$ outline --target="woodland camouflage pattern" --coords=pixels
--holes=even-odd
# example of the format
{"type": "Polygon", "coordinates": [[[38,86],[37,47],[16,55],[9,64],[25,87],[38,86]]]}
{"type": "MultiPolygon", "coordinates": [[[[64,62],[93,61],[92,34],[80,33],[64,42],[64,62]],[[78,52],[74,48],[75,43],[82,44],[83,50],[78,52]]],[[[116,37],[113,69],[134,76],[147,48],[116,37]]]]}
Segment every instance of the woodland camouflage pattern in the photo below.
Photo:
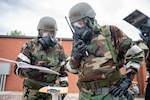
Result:
{"type": "Polygon", "coordinates": [[[128,92],[120,97],[115,97],[109,93],[109,89],[113,86],[120,83],[122,79],[122,76],[119,69],[125,65],[126,67],[126,73],[132,72],[133,73],[137,73],[144,59],[144,53],[141,48],[137,47],[135,48],[138,50],[133,49],[136,45],[133,44],[131,38],[127,37],[122,31],[115,26],[107,26],[108,30],[109,30],[109,38],[105,35],[103,34],[108,34],[103,31],[102,32],[102,28],[107,27],[103,25],[100,29],[101,29],[101,33],[99,34],[93,34],[92,39],[88,45],[87,43],[87,47],[89,54],[88,56],[84,56],[81,60],[74,60],[72,57],[67,64],[67,70],[75,74],[78,74],[78,80],[77,85],[80,91],[79,94],[79,100],[133,100],[134,97],[132,93],[128,90],[128,92]],[[113,48],[110,48],[110,42],[111,43],[111,47],[113,48]],[[114,60],[114,56],[115,56],[116,60],[114,60]]]}
{"type": "Polygon", "coordinates": [[[69,17],[72,27],[74,30],[74,34],[73,36],[75,37],[73,41],[72,53],[71,57],[68,58],[68,63],[67,61],[66,67],[68,71],[74,74],[78,74],[78,80],[77,85],[80,91],[79,92],[79,100],[133,100],[134,98],[133,94],[129,92],[128,88],[132,82],[127,82],[126,80],[130,77],[129,81],[131,81],[134,76],[138,71],[141,65],[144,60],[144,54],[143,50],[133,43],[131,38],[127,37],[122,31],[115,26],[111,26],[107,25],[99,27],[99,23],[95,23],[96,19],[95,18],[96,14],[92,7],[88,4],[84,2],[82,2],[75,5],[70,9],[69,13],[69,17]],[[126,74],[124,75],[123,76],[120,72],[120,68],[123,67],[126,69],[126,74]],[[81,43],[76,40],[76,38],[79,39],[83,41],[85,43],[81,43]],[[75,25],[76,21],[79,26],[75,25]],[[78,35],[80,37],[76,37],[76,33],[78,35]],[[81,21],[84,23],[79,23],[81,21]],[[88,51],[88,56],[87,54],[88,51]],[[115,93],[116,95],[113,94],[115,93]]]}
{"type": "MultiPolygon", "coordinates": [[[[141,65],[142,62],[144,57],[143,51],[139,52],[139,53],[132,56],[126,56],[126,51],[127,53],[128,49],[132,47],[132,40],[124,34],[121,30],[114,26],[110,26],[110,29],[112,33],[111,36],[111,40],[113,45],[115,49],[115,53],[117,56],[117,60],[118,58],[117,64],[113,62],[112,56],[107,43],[106,39],[107,38],[100,34],[96,34],[93,36],[91,41],[87,46],[89,52],[89,56],[87,57],[83,57],[81,61],[77,60],[71,60],[70,62],[72,70],[76,70],[80,81],[91,81],[104,79],[107,77],[108,77],[116,71],[116,65],[120,67],[121,66],[122,68],[124,63],[125,64],[129,62],[130,61],[135,63],[141,65]]],[[[134,71],[134,72],[139,70],[137,68],[133,66],[129,68],[128,67],[127,72],[134,71]],[[137,70],[133,70],[134,67],[137,70]]]]}
{"type": "MultiPolygon", "coordinates": [[[[30,86],[31,84],[27,84],[26,85],[24,81],[24,100],[42,100],[44,99],[40,99],[40,97],[44,97],[45,98],[44,100],[52,100],[47,98],[51,98],[52,97],[48,94],[39,93],[38,90],[42,87],[45,85],[43,83],[43,86],[40,84],[37,83],[39,82],[43,82],[47,83],[51,85],[55,84],[55,81],[61,77],[67,77],[67,74],[64,68],[64,66],[60,66],[61,62],[66,60],[67,56],[64,52],[64,51],[63,47],[59,44],[57,43],[52,49],[51,47],[44,51],[41,45],[38,41],[38,38],[35,38],[30,41],[26,42],[23,46],[21,52],[22,53],[28,57],[31,61],[30,64],[40,66],[46,67],[51,69],[60,73],[61,75],[47,74],[43,73],[37,77],[34,77],[33,81],[37,81],[36,85],[34,82],[32,85],[34,87],[30,86]],[[27,99],[27,97],[32,97],[32,99],[30,98],[27,99]]],[[[67,81],[58,82],[60,83],[60,86],[68,86],[68,82],[67,81]]],[[[19,73],[19,77],[24,78],[26,82],[27,78],[24,77],[20,70],[17,72],[19,73]]],[[[15,69],[14,68],[15,75],[17,71],[16,70],[18,68],[15,64],[15,69]]],[[[19,58],[17,58],[17,61],[23,61],[19,58]]]]}

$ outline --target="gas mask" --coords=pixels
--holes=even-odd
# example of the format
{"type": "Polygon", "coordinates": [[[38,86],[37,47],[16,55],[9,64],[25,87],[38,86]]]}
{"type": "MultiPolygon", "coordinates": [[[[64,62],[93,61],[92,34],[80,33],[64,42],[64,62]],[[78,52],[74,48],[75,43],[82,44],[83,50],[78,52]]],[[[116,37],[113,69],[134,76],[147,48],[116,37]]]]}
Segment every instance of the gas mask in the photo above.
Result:
{"type": "Polygon", "coordinates": [[[90,22],[88,21],[87,23],[87,20],[83,19],[72,23],[72,26],[74,30],[74,33],[73,38],[76,39],[80,39],[84,41],[84,43],[87,43],[91,40],[93,32],[92,26],[91,28],[88,23],[90,22]]]}
{"type": "Polygon", "coordinates": [[[49,47],[54,47],[57,43],[57,41],[55,37],[54,39],[55,35],[55,32],[53,31],[40,30],[40,34],[41,38],[40,36],[39,41],[44,49],[47,49],[49,47]]]}

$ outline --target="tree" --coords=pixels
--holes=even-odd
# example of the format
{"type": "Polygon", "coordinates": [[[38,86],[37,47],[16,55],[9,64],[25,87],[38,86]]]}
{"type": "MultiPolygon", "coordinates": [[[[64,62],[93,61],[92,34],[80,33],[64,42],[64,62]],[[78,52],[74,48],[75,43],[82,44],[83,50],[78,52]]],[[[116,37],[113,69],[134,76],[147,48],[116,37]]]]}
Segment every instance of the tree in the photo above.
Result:
{"type": "Polygon", "coordinates": [[[11,31],[10,34],[12,36],[25,36],[25,34],[22,34],[21,31],[13,30],[15,31],[11,31]]]}

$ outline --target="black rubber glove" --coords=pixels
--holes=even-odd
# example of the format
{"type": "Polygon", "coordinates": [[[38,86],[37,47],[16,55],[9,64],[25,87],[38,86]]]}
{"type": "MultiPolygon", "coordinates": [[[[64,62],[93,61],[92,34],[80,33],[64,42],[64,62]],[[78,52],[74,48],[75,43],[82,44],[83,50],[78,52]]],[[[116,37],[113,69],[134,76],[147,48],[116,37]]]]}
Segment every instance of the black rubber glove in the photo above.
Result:
{"type": "Polygon", "coordinates": [[[31,78],[32,79],[37,78],[37,75],[38,77],[41,73],[40,74],[39,70],[30,68],[20,68],[21,72],[22,73],[24,77],[31,78]]]}
{"type": "Polygon", "coordinates": [[[125,94],[132,83],[131,79],[127,77],[126,78],[122,78],[124,79],[118,84],[110,89],[109,92],[111,94],[115,97],[119,96],[120,97],[125,94]]]}
{"type": "Polygon", "coordinates": [[[76,39],[76,41],[74,41],[73,46],[72,52],[72,56],[75,60],[82,59],[80,58],[86,55],[85,53],[87,52],[87,47],[83,41],[79,39],[76,39]]]}

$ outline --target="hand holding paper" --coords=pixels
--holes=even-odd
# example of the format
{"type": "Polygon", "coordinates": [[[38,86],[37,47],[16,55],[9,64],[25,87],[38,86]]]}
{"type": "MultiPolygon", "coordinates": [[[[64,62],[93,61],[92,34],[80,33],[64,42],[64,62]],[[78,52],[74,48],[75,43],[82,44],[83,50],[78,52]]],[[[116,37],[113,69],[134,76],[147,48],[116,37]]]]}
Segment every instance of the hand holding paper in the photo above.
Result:
{"type": "Polygon", "coordinates": [[[52,70],[45,67],[37,66],[28,64],[24,62],[19,62],[12,60],[4,58],[0,58],[0,60],[7,61],[7,62],[16,63],[19,68],[30,68],[39,70],[39,72],[41,72],[51,74],[55,74],[59,75],[61,74],[57,72],[52,70]]]}
{"type": "Polygon", "coordinates": [[[43,67],[32,65],[22,62],[17,62],[17,66],[20,68],[30,68],[39,70],[39,72],[42,72],[51,74],[55,74],[59,75],[61,74],[57,72],[52,70],[45,67],[43,67]]]}

